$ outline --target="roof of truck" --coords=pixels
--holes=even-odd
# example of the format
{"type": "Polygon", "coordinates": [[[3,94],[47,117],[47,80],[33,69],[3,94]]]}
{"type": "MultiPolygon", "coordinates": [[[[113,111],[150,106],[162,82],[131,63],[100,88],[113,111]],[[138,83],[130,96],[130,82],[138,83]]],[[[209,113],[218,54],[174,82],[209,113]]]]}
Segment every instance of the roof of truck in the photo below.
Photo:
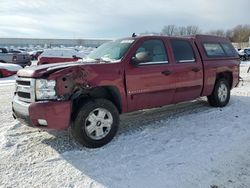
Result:
{"type": "Polygon", "coordinates": [[[186,39],[186,38],[193,39],[201,41],[211,41],[209,42],[215,41],[226,42],[230,42],[228,38],[222,37],[211,35],[204,35],[201,34],[197,35],[181,36],[174,36],[158,35],[139,35],[134,37],[130,37],[124,38],[123,39],[131,40],[133,39],[148,38],[157,37],[162,38],[160,37],[167,38],[171,38],[186,39]]]}
{"type": "Polygon", "coordinates": [[[221,37],[210,35],[200,35],[182,36],[173,36],[155,35],[147,35],[145,36],[141,35],[143,36],[139,36],[124,38],[119,40],[129,41],[138,40],[144,38],[152,39],[156,38],[161,39],[159,38],[174,39],[189,39],[194,40],[197,45],[198,48],[203,60],[207,60],[218,59],[218,58],[223,59],[221,58],[225,59],[238,58],[238,54],[236,52],[229,56],[230,55],[220,56],[208,56],[207,52],[204,47],[204,43],[227,43],[230,47],[228,48],[234,49],[229,39],[225,37],[221,37]]]}

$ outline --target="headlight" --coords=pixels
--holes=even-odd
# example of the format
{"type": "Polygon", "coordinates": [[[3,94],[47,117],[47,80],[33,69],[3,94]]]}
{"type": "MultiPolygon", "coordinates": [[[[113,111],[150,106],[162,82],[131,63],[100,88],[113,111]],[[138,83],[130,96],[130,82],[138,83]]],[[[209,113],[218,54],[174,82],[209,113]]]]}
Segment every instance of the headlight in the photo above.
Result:
{"type": "Polygon", "coordinates": [[[55,85],[56,87],[56,81],[54,80],[38,79],[36,81],[36,99],[41,100],[50,99],[54,99],[58,98],[56,96],[55,85]]]}

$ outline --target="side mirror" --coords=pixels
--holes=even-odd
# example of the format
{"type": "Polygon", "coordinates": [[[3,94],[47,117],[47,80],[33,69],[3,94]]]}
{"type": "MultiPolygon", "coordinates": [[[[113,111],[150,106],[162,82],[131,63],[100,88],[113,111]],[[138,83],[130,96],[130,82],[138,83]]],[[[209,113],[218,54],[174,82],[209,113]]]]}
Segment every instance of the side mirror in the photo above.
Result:
{"type": "Polygon", "coordinates": [[[132,61],[133,65],[138,66],[140,63],[149,62],[151,61],[151,56],[150,58],[149,52],[139,52],[137,53],[136,53],[134,57],[133,56],[132,61]]]}

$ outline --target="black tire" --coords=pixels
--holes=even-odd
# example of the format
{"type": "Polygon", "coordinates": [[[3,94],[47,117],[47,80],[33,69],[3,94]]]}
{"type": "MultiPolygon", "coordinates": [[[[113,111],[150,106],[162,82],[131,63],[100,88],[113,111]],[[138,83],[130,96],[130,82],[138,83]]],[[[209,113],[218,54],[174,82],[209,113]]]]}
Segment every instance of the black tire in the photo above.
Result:
{"type": "Polygon", "coordinates": [[[209,104],[214,107],[223,107],[227,105],[230,99],[230,88],[229,84],[227,80],[223,78],[221,78],[216,81],[214,89],[211,95],[207,97],[208,99],[209,104]],[[223,90],[224,94],[220,93],[222,88],[224,88],[223,90]]]}
{"type": "MultiPolygon", "coordinates": [[[[119,124],[119,113],[117,109],[113,103],[105,99],[92,99],[94,100],[89,100],[85,102],[81,108],[80,108],[74,121],[71,127],[71,133],[74,138],[81,144],[89,148],[97,148],[102,146],[106,144],[111,141],[116,134],[119,124]],[[106,116],[112,116],[112,121],[111,128],[106,128],[106,131],[104,128],[106,127],[102,127],[98,129],[101,129],[105,136],[99,139],[95,138],[97,137],[97,130],[100,125],[96,125],[98,124],[98,122],[104,123],[103,122],[98,120],[97,122],[93,123],[94,124],[96,129],[90,134],[87,129],[88,126],[92,125],[92,121],[89,121],[91,113],[92,115],[96,112],[94,111],[99,109],[106,110],[108,113],[103,118],[104,121],[106,116]],[[86,124],[90,123],[90,125],[86,124]],[[94,137],[95,139],[92,138],[94,137]]],[[[98,114],[99,115],[95,117],[97,118],[100,115],[98,114]]]]}
{"type": "Polygon", "coordinates": [[[246,59],[246,57],[245,56],[241,56],[240,59],[241,61],[245,61],[246,59]]]}

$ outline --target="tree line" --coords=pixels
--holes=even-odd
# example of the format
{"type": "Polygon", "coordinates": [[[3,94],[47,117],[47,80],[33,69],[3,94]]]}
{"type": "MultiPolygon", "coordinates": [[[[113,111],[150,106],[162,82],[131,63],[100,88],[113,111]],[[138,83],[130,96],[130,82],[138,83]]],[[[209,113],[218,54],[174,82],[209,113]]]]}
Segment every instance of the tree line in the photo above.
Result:
{"type": "Polygon", "coordinates": [[[248,42],[250,35],[250,25],[246,24],[247,25],[238,25],[234,27],[231,29],[224,30],[222,29],[212,30],[207,32],[203,32],[198,26],[194,25],[183,26],[169,25],[164,26],[161,32],[159,33],[153,33],[156,34],[171,36],[183,36],[187,35],[204,34],[208,34],[218,36],[226,37],[230,39],[232,43],[233,42],[238,43],[248,42]]]}

